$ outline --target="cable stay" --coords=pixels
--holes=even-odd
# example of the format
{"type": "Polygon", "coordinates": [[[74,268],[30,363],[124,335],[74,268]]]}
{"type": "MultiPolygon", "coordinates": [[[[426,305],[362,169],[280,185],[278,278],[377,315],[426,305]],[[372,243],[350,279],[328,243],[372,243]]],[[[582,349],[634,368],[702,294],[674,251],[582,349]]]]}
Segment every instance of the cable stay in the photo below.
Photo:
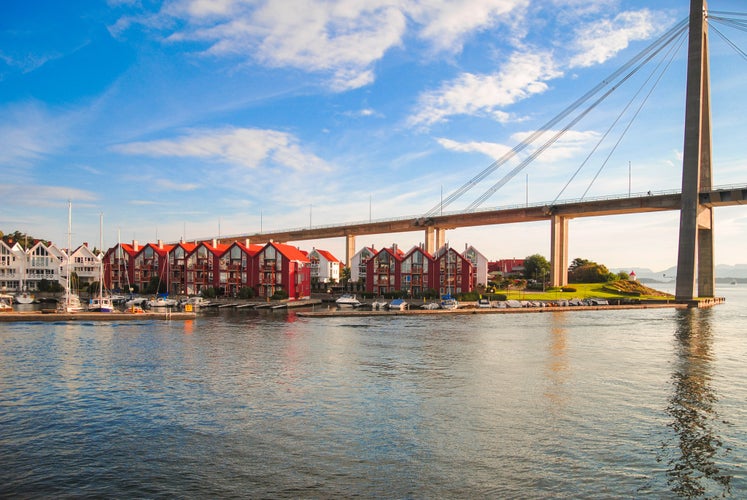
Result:
{"type": "Polygon", "coordinates": [[[637,54],[614,72],[558,114],[505,154],[448,196],[426,213],[425,217],[433,216],[441,210],[455,201],[500,167],[526,148],[546,132],[550,130],[558,123],[603,89],[611,84],[621,75],[652,52],[657,53],[661,50],[660,46],[668,44],[679,32],[688,26],[687,18],[678,23],[656,40],[637,54]]]}
{"type": "MultiPolygon", "coordinates": [[[[563,135],[574,126],[590,112],[656,56],[666,47],[671,44],[687,30],[687,22],[677,24],[678,29],[668,31],[666,37],[661,37],[657,40],[655,50],[647,51],[647,56],[643,59],[636,57],[638,64],[611,88],[568,123],[565,127],[555,134],[540,147],[470,204],[466,211],[472,211],[483,203],[554,143],[563,135]]],[[[626,64],[625,69],[629,68],[632,64],[626,64]]],[[[544,130],[539,133],[547,132],[544,130]]]]}
{"type": "MultiPolygon", "coordinates": [[[[686,37],[683,37],[677,47],[670,50],[669,58],[667,64],[661,71],[646,95],[642,100],[639,106],[620,135],[617,141],[611,149],[607,156],[600,166],[595,175],[582,195],[580,199],[584,199],[604,168],[605,168],[614,152],[615,152],[632,125],[655,90],[663,77],[667,72],[673,61],[676,53],[682,46],[685,43],[686,37]]],[[[663,61],[661,61],[650,75],[649,80],[656,72],[660,68],[663,61]]],[[[640,90],[644,89],[643,85],[640,90]]]]}
{"type": "MultiPolygon", "coordinates": [[[[654,76],[658,71],[667,56],[665,56],[652,71],[606,131],[600,138],[591,151],[582,162],[551,203],[551,206],[555,204],[576,177],[589,161],[608,136],[627,112],[654,76]]],[[[669,61],[667,68],[671,63],[674,55],[684,42],[685,37],[683,36],[678,46],[673,45],[669,52],[669,61]]],[[[624,131],[622,135],[613,148],[613,152],[631,125],[644,103],[642,103],[624,131]]],[[[582,197],[582,200],[601,171],[601,167],[582,197]]],[[[655,83],[645,100],[649,97],[656,85],[655,83]]],[[[657,83],[666,71],[666,67],[657,80],[657,83]]],[[[608,161],[610,156],[608,156],[603,165],[608,161]]]]}
{"type": "MultiPolygon", "coordinates": [[[[709,25],[710,29],[717,34],[736,52],[744,59],[747,60],[747,53],[746,53],[738,47],[720,31],[714,26],[709,25]]],[[[747,25],[744,30],[747,31],[747,25]]]]}

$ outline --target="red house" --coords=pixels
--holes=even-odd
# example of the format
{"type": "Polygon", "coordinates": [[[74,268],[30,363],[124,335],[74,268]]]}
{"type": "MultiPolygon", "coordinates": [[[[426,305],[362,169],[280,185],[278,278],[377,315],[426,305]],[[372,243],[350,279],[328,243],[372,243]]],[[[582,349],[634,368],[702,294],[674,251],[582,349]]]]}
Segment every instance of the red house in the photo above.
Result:
{"type": "Polygon", "coordinates": [[[140,248],[136,240],[132,244],[120,243],[108,250],[104,256],[103,262],[104,266],[104,285],[107,289],[129,293],[134,283],[134,276],[135,256],[139,253],[140,248]]]}
{"type": "Polygon", "coordinates": [[[186,258],[186,275],[185,290],[188,295],[199,294],[201,291],[209,288],[218,289],[220,284],[220,257],[228,248],[228,244],[218,244],[215,239],[210,242],[201,242],[196,247],[186,258]]]}
{"type": "Polygon", "coordinates": [[[181,241],[172,247],[168,255],[169,294],[177,295],[186,294],[187,259],[189,255],[193,253],[198,244],[181,241]]]}
{"type": "Polygon", "coordinates": [[[388,292],[400,291],[401,287],[401,279],[400,272],[401,262],[404,255],[402,251],[398,249],[395,244],[390,248],[385,248],[380,250],[371,258],[367,261],[366,278],[366,291],[382,295],[388,292]]]}
{"type": "Polygon", "coordinates": [[[455,250],[447,245],[437,251],[435,259],[439,277],[438,290],[441,295],[451,294],[452,295],[472,291],[472,263],[455,250]]]}
{"type": "Polygon", "coordinates": [[[253,277],[258,274],[256,256],[263,246],[250,244],[247,239],[244,243],[236,242],[230,245],[226,251],[221,255],[219,264],[220,272],[220,288],[223,289],[225,295],[231,297],[238,295],[242,288],[250,288],[257,280],[253,277]]]}
{"type": "Polygon", "coordinates": [[[286,291],[289,299],[295,300],[310,297],[311,292],[310,285],[310,262],[307,256],[297,248],[290,245],[272,242],[268,242],[256,255],[257,267],[254,285],[258,296],[270,298],[278,291],[286,291]]]}
{"type": "Polygon", "coordinates": [[[434,258],[421,247],[415,246],[403,257],[400,267],[402,290],[406,292],[410,295],[419,295],[430,289],[437,289],[437,269],[434,258]]]}

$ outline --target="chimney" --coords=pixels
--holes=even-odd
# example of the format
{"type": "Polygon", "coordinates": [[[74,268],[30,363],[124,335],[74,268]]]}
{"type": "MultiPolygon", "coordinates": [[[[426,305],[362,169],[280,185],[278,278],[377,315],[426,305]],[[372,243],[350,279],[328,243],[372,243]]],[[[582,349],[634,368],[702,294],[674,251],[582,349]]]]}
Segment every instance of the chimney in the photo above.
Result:
{"type": "Polygon", "coordinates": [[[214,237],[212,240],[212,246],[213,248],[217,247],[217,241],[214,237]]]}
{"type": "Polygon", "coordinates": [[[137,240],[133,240],[132,244],[133,248],[134,251],[137,252],[139,251],[139,244],[137,240]]]}
{"type": "Polygon", "coordinates": [[[83,245],[84,246],[87,248],[88,246],[88,242],[84,242],[83,245]]]}
{"type": "Polygon", "coordinates": [[[163,244],[162,240],[159,239],[158,242],[158,247],[159,249],[163,249],[163,244]]]}
{"type": "Polygon", "coordinates": [[[251,239],[247,238],[245,240],[245,246],[248,248],[250,245],[250,240],[251,239]]]}

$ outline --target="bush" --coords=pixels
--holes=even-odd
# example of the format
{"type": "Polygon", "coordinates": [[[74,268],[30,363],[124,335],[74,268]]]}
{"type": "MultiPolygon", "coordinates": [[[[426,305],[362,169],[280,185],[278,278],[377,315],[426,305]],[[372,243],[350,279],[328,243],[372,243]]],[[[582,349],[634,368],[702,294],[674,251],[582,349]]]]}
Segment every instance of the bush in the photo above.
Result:
{"type": "Polygon", "coordinates": [[[243,287],[239,290],[238,297],[242,299],[249,299],[254,298],[255,294],[254,290],[250,287],[243,287]]]}
{"type": "Polygon", "coordinates": [[[577,288],[565,286],[561,288],[561,291],[566,292],[573,293],[577,291],[577,288]]]}
{"type": "Polygon", "coordinates": [[[284,290],[278,290],[269,298],[272,300],[285,300],[289,298],[288,292],[284,290]]]}

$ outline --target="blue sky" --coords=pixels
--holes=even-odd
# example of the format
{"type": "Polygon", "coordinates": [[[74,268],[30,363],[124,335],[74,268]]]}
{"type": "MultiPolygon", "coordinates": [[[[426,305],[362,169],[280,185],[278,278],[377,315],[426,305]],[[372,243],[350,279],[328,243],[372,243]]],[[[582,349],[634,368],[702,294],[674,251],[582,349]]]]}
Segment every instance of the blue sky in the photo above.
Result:
{"type": "MultiPolygon", "coordinates": [[[[99,242],[99,214],[104,213],[104,247],[130,241],[191,239],[423,214],[597,84],[688,14],[689,0],[632,1],[624,0],[396,0],[177,0],[173,1],[119,0],[76,2],[4,1],[0,21],[0,113],[1,231],[24,231],[64,245],[67,240],[67,200],[73,203],[73,244],[99,242]]],[[[683,133],[685,49],[682,44],[625,136],[613,131],[588,161],[584,161],[639,87],[621,88],[485,202],[483,208],[563,199],[679,189],[683,133]]],[[[660,270],[676,264],[678,213],[571,220],[569,253],[614,267],[639,266],[660,270]]],[[[744,184],[745,59],[711,31],[711,55],[714,185],[744,184]]],[[[548,222],[451,230],[446,236],[452,246],[474,245],[491,259],[550,254],[548,222]]],[[[716,263],[745,263],[747,208],[716,209],[716,263]]],[[[462,210],[531,152],[531,147],[447,209],[462,210]]],[[[422,233],[358,237],[356,245],[420,244],[422,233]]],[[[711,11],[747,12],[743,0],[711,0],[711,11]]],[[[745,33],[718,24],[717,29],[744,52],[747,48],[745,33]]],[[[299,245],[326,248],[343,257],[343,241],[327,240],[299,245]]]]}

